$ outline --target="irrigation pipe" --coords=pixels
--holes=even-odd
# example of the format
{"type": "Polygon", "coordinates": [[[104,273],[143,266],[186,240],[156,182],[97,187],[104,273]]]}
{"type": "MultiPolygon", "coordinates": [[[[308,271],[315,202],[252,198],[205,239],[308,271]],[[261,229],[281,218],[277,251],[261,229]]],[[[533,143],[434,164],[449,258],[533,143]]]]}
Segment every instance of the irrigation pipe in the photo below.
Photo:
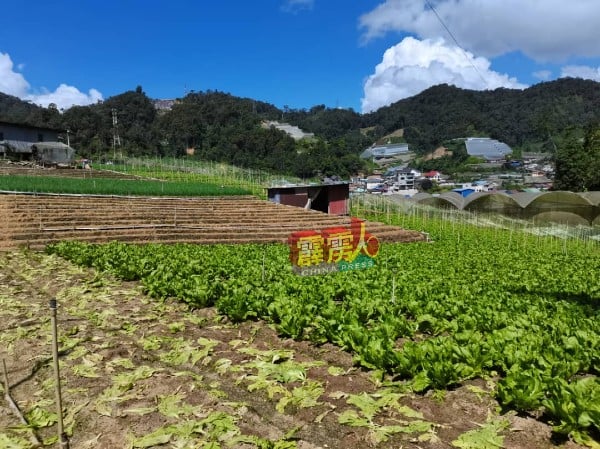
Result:
{"type": "Polygon", "coordinates": [[[49,306],[51,310],[52,340],[53,361],[55,380],[56,405],[57,411],[58,436],[60,447],[65,449],[69,449],[69,442],[63,428],[63,419],[62,402],[59,365],[58,354],[58,348],[57,325],[56,321],[57,313],[57,303],[56,299],[50,299],[49,306]]]}
{"type": "Polygon", "coordinates": [[[41,443],[37,437],[34,431],[29,426],[29,425],[18,406],[11,396],[9,386],[7,371],[5,360],[3,358],[2,362],[3,366],[3,378],[5,394],[5,399],[11,409],[18,418],[21,423],[29,428],[30,428],[30,438],[31,442],[36,446],[41,446],[41,443]]]}

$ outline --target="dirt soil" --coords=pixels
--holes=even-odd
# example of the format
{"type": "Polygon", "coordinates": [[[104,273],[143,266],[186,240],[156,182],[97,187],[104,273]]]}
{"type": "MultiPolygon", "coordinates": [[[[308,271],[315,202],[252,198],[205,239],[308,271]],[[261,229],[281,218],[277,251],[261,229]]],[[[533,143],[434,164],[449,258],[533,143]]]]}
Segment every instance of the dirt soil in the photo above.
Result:
{"type": "Polygon", "coordinates": [[[57,257],[31,251],[0,252],[0,357],[6,364],[10,393],[31,426],[23,430],[15,412],[0,398],[0,447],[31,447],[35,439],[46,443],[46,447],[58,447],[51,346],[52,332],[49,299],[58,300],[59,353],[65,429],[71,448],[122,448],[147,447],[194,448],[390,448],[437,449],[454,447],[474,432],[494,426],[493,436],[504,446],[493,445],[489,437],[485,447],[501,447],[517,449],[578,448],[573,442],[555,440],[548,425],[528,416],[501,415],[492,394],[495,385],[493,379],[473,381],[453,390],[416,395],[399,383],[354,366],[350,355],[331,345],[320,346],[280,338],[265,322],[230,323],[213,309],[191,310],[174,300],[160,302],[147,297],[138,283],[124,283],[88,269],[79,268],[57,257]]]}
{"type": "Polygon", "coordinates": [[[453,152],[444,147],[438,147],[437,149],[432,152],[425,155],[423,159],[427,161],[427,160],[438,159],[445,156],[452,156],[453,152]]]}

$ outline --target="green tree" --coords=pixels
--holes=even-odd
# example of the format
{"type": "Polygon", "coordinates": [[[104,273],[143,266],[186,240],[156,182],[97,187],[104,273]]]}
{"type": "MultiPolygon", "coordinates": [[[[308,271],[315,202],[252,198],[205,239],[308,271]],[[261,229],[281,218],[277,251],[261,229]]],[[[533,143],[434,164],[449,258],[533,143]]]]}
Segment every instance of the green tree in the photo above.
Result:
{"type": "Polygon", "coordinates": [[[590,191],[600,191],[600,127],[598,127],[589,131],[586,136],[584,145],[584,149],[587,155],[588,159],[586,178],[586,189],[590,191]]]}
{"type": "Polygon", "coordinates": [[[578,192],[592,190],[600,190],[600,128],[597,127],[588,129],[584,139],[579,138],[571,132],[568,137],[564,139],[557,151],[555,160],[556,168],[554,186],[554,190],[569,190],[578,192]]]}

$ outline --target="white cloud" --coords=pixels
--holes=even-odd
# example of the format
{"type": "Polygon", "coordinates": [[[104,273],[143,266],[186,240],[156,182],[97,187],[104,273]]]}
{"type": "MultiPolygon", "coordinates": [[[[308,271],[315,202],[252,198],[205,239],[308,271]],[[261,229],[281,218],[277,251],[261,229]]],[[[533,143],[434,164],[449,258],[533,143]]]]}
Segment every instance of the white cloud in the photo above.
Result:
{"type": "Polygon", "coordinates": [[[514,78],[490,70],[490,62],[482,57],[477,57],[453,45],[449,45],[442,39],[422,41],[409,37],[385,51],[382,62],[376,66],[375,73],[369,76],[365,82],[362,103],[362,112],[369,112],[404,98],[412,96],[431,86],[445,83],[468,89],[478,90],[493,89],[500,87],[517,88],[526,88],[514,78]]]}
{"type": "Polygon", "coordinates": [[[14,71],[13,63],[9,54],[0,53],[0,92],[19,97],[21,97],[26,94],[29,89],[29,84],[25,79],[23,75],[14,71]]]}
{"type": "Polygon", "coordinates": [[[302,10],[309,10],[313,8],[314,4],[314,0],[286,0],[282,6],[282,10],[286,12],[296,13],[302,10]]]}
{"type": "MultiPolygon", "coordinates": [[[[489,1],[473,0],[429,0],[461,46],[476,54],[491,57],[519,50],[536,61],[563,61],[571,56],[600,57],[600,47],[598,43],[598,24],[600,20],[600,3],[596,0],[515,0],[489,1]]],[[[448,42],[453,41],[425,0],[386,0],[373,10],[360,17],[360,25],[364,30],[364,39],[369,40],[394,31],[413,34],[422,39],[443,36],[448,42]]]]}
{"type": "MultiPolygon", "coordinates": [[[[55,103],[59,109],[67,109],[74,105],[85,105],[95,103],[103,98],[101,93],[95,89],[90,89],[87,94],[80,91],[75,87],[64,84],[60,84],[52,93],[43,87],[40,93],[34,92],[25,78],[21,73],[15,72],[13,63],[9,54],[5,53],[0,53],[0,92],[15,96],[27,101],[46,107],[51,103],[55,103]]],[[[24,67],[22,63],[17,67],[24,67]]]]}
{"type": "Polygon", "coordinates": [[[552,72],[548,70],[541,70],[533,73],[532,72],[533,77],[534,77],[543,81],[549,80],[552,75],[552,72]]]}
{"type": "Polygon", "coordinates": [[[77,105],[85,105],[95,103],[103,99],[102,95],[97,89],[90,89],[87,95],[76,88],[62,83],[54,92],[46,92],[39,94],[31,94],[26,96],[25,99],[31,101],[36,104],[46,107],[51,103],[57,104],[58,109],[67,109],[72,106],[77,105]]]}
{"type": "Polygon", "coordinates": [[[581,66],[575,65],[569,65],[571,66],[566,66],[561,69],[561,77],[569,77],[587,79],[596,81],[600,82],[600,67],[581,66]]]}

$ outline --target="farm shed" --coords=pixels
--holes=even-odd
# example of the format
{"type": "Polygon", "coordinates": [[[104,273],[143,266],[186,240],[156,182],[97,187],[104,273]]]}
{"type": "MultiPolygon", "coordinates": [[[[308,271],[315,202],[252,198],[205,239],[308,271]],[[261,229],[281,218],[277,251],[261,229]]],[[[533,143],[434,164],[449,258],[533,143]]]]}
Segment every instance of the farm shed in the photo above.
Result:
{"type": "Polygon", "coordinates": [[[35,160],[42,163],[61,164],[68,164],[72,162],[75,151],[70,147],[59,141],[61,130],[6,122],[0,122],[0,153],[2,157],[20,160],[35,160]]]}
{"type": "Polygon", "coordinates": [[[290,205],[323,212],[335,215],[348,215],[349,187],[349,183],[345,182],[337,182],[339,183],[315,185],[290,185],[273,187],[267,188],[268,200],[278,204],[290,205]]]}
{"type": "Polygon", "coordinates": [[[61,131],[56,129],[41,127],[36,127],[24,124],[10,123],[11,122],[0,121],[0,141],[5,141],[38,142],[57,141],[61,131]]]}
{"type": "Polygon", "coordinates": [[[72,163],[75,154],[75,150],[66,144],[59,142],[40,142],[32,145],[33,154],[35,159],[44,164],[68,164],[72,163]]]}

